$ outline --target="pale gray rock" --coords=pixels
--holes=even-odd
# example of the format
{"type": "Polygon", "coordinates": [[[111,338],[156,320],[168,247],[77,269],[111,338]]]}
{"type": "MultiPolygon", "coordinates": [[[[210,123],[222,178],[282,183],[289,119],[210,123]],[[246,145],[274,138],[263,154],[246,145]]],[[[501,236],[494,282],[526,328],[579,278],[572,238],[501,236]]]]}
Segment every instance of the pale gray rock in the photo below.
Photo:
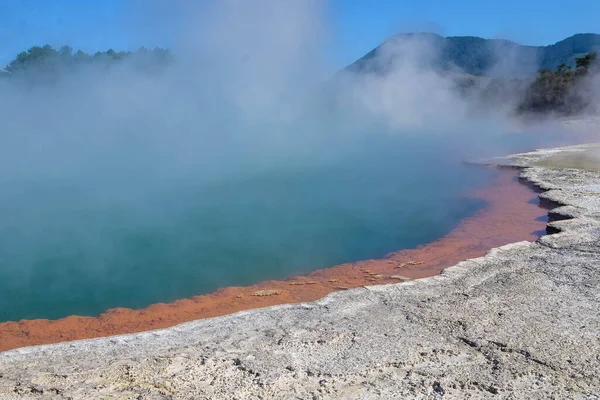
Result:
{"type": "Polygon", "coordinates": [[[335,293],[313,303],[278,306],[182,324],[172,328],[144,333],[19,349],[0,353],[0,399],[85,398],[151,399],[537,399],[600,399],[600,173],[571,169],[549,169],[532,166],[545,157],[559,152],[580,151],[581,146],[521,154],[488,162],[492,164],[524,167],[521,177],[547,190],[541,196],[546,200],[562,205],[551,212],[550,230],[559,233],[543,237],[535,243],[521,242],[491,250],[485,257],[465,261],[445,270],[440,276],[395,284],[362,288],[335,293]]]}

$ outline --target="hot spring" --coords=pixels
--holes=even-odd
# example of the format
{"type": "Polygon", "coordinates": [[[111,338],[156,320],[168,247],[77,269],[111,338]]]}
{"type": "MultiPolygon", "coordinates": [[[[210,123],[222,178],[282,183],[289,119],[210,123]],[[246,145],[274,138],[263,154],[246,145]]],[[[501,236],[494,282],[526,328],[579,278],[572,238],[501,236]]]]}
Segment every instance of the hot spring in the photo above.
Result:
{"type": "Polygon", "coordinates": [[[330,161],[298,166],[279,164],[277,168],[252,169],[209,179],[205,176],[127,174],[132,169],[114,169],[121,173],[56,176],[51,178],[4,181],[0,194],[0,321],[40,318],[54,319],[73,314],[94,315],[113,307],[137,308],[210,292],[225,286],[246,285],[265,280],[285,278],[341,263],[385,256],[389,252],[412,247],[435,240],[449,231],[462,219],[484,207],[484,202],[464,197],[468,190],[491,181],[494,170],[463,165],[442,146],[420,138],[384,136],[365,141],[360,147],[330,161]]]}

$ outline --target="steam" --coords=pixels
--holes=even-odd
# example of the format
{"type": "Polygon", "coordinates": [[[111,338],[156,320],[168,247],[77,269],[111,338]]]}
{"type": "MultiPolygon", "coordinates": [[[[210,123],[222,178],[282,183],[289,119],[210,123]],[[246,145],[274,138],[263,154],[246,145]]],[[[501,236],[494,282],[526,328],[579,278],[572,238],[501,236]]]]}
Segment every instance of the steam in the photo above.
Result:
{"type": "Polygon", "coordinates": [[[401,132],[440,129],[450,129],[465,119],[467,112],[467,104],[459,95],[457,88],[450,78],[433,69],[436,55],[440,50],[428,35],[409,37],[396,37],[386,42],[381,48],[376,60],[374,60],[376,70],[384,72],[380,74],[351,75],[346,77],[346,84],[352,98],[360,112],[376,120],[380,120],[394,130],[401,132]]]}
{"type": "MultiPolygon", "coordinates": [[[[433,69],[432,65],[440,49],[429,35],[397,37],[385,43],[376,62],[386,67],[384,74],[362,74],[344,72],[332,78],[332,69],[326,62],[327,31],[324,4],[317,1],[282,2],[262,0],[250,3],[228,1],[197,4],[182,2],[171,15],[180,18],[176,26],[175,63],[159,75],[141,75],[131,63],[125,62],[107,72],[90,69],[61,79],[57,85],[24,91],[4,83],[0,96],[0,111],[2,115],[2,179],[16,179],[27,174],[63,177],[70,174],[132,170],[155,175],[172,169],[182,171],[199,170],[209,166],[237,170],[232,164],[265,165],[273,157],[285,159],[330,157],[322,148],[359,146],[365,136],[392,132],[403,135],[426,131],[461,132],[492,118],[496,123],[497,131],[505,131],[510,107],[517,102],[521,93],[511,94],[486,106],[482,114],[480,90],[465,96],[461,94],[455,78],[463,72],[456,69],[444,72],[433,69]]],[[[504,45],[492,73],[499,76],[513,73],[524,62],[518,55],[506,53],[504,45]]],[[[160,1],[151,10],[162,10],[160,1]]]]}

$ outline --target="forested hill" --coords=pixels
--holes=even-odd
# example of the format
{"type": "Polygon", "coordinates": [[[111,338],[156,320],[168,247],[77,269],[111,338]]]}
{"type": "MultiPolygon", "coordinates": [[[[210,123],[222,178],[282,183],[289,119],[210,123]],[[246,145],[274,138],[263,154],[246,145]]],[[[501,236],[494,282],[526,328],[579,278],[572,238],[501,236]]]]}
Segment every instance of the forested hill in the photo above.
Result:
{"type": "MultiPolygon", "coordinates": [[[[487,39],[469,36],[457,37],[445,37],[430,33],[409,33],[394,36],[346,68],[356,72],[376,72],[386,68],[385,62],[390,59],[390,53],[394,48],[386,50],[386,45],[392,45],[396,42],[402,42],[405,38],[413,42],[415,46],[432,46],[435,54],[431,60],[432,66],[438,69],[447,70],[458,67],[464,73],[479,76],[484,76],[493,71],[495,66],[505,62],[507,57],[513,58],[513,64],[518,67],[519,61],[524,70],[519,71],[511,70],[512,74],[528,74],[536,72],[538,68],[555,70],[562,64],[575,67],[576,58],[584,56],[588,53],[600,50],[600,34],[577,34],[549,46],[526,46],[502,39],[487,39]],[[385,53],[386,60],[382,60],[380,56],[385,53]]],[[[391,54],[392,57],[401,57],[403,54],[391,54]]],[[[404,47],[398,46],[396,51],[402,51],[404,47]]]]}
{"type": "Polygon", "coordinates": [[[63,74],[72,72],[78,69],[89,67],[103,69],[109,68],[126,60],[130,61],[129,65],[141,71],[150,71],[159,70],[172,61],[172,55],[170,51],[162,48],[149,49],[141,48],[136,51],[115,51],[111,49],[106,51],[89,54],[82,51],[75,51],[70,47],[66,46],[56,49],[49,45],[32,47],[18,54],[4,69],[0,69],[0,76],[20,77],[29,81],[40,82],[54,81],[63,74]]]}

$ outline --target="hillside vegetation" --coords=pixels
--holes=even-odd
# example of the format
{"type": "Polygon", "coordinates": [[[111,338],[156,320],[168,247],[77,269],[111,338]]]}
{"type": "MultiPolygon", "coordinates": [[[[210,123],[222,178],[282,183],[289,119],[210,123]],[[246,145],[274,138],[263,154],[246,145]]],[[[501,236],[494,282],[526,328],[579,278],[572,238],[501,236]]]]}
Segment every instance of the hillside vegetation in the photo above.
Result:
{"type": "Polygon", "coordinates": [[[510,104],[513,113],[518,115],[543,114],[573,115],[596,110],[596,101],[594,79],[599,70],[596,50],[600,49],[600,34],[578,34],[548,46],[524,46],[507,40],[472,37],[444,37],[429,33],[413,33],[394,36],[345,69],[349,73],[386,75],[404,62],[412,63],[421,68],[430,68],[453,80],[458,91],[472,102],[477,109],[488,108],[510,104]]]}
{"type": "MultiPolygon", "coordinates": [[[[368,74],[384,75],[392,70],[398,61],[406,57],[418,58],[418,68],[433,68],[454,81],[457,92],[470,99],[478,109],[510,104],[515,114],[547,114],[572,115],[595,110],[594,78],[600,69],[596,49],[600,49],[600,34],[578,34],[549,46],[523,46],[507,40],[472,37],[443,37],[435,34],[415,33],[395,36],[346,68],[346,72],[363,75],[368,74]]],[[[136,73],[160,73],[175,59],[169,50],[157,48],[151,50],[143,48],[133,52],[118,52],[111,49],[93,54],[77,51],[67,46],[56,49],[49,45],[32,47],[16,56],[0,74],[0,78],[30,85],[56,82],[63,76],[84,70],[107,71],[126,62],[127,68],[133,68],[136,73]]]]}
{"type": "Polygon", "coordinates": [[[157,48],[151,50],[142,48],[134,52],[116,51],[111,49],[93,54],[89,54],[80,50],[75,52],[71,47],[66,46],[56,49],[49,45],[31,47],[26,51],[19,53],[5,68],[6,73],[1,76],[9,76],[14,79],[31,83],[50,83],[55,81],[65,74],[76,72],[88,68],[94,68],[104,70],[116,65],[125,60],[131,61],[130,65],[140,71],[159,71],[172,60],[171,52],[165,49],[157,48]]]}
{"type": "Polygon", "coordinates": [[[461,75],[452,77],[461,94],[466,97],[476,98],[479,107],[492,107],[499,104],[509,104],[513,107],[512,112],[517,115],[555,114],[561,116],[568,116],[598,112],[598,104],[600,99],[597,92],[597,88],[600,78],[600,64],[597,52],[592,52],[580,57],[575,58],[575,66],[560,64],[557,69],[542,68],[538,70],[537,75],[525,78],[503,78],[479,77],[471,75],[461,75]]]}
{"type": "Polygon", "coordinates": [[[555,70],[543,68],[533,82],[528,86],[523,100],[519,107],[519,112],[547,113],[552,112],[567,115],[581,113],[591,106],[594,100],[593,84],[590,80],[598,73],[598,53],[594,52],[575,59],[575,69],[570,65],[562,64],[555,70]]]}
{"type": "Polygon", "coordinates": [[[479,76],[491,76],[499,72],[497,66],[504,64],[516,64],[511,68],[513,74],[523,76],[535,72],[538,68],[555,70],[562,64],[575,67],[576,58],[584,56],[588,53],[600,50],[600,34],[578,34],[548,46],[527,46],[503,39],[487,39],[469,36],[459,37],[444,37],[430,33],[397,34],[348,67],[349,70],[374,72],[384,70],[388,66],[381,62],[381,55],[386,52],[386,47],[402,41],[409,40],[415,42],[417,46],[428,46],[434,49],[436,54],[430,61],[432,67],[442,70],[457,69],[464,73],[479,76]]]}

